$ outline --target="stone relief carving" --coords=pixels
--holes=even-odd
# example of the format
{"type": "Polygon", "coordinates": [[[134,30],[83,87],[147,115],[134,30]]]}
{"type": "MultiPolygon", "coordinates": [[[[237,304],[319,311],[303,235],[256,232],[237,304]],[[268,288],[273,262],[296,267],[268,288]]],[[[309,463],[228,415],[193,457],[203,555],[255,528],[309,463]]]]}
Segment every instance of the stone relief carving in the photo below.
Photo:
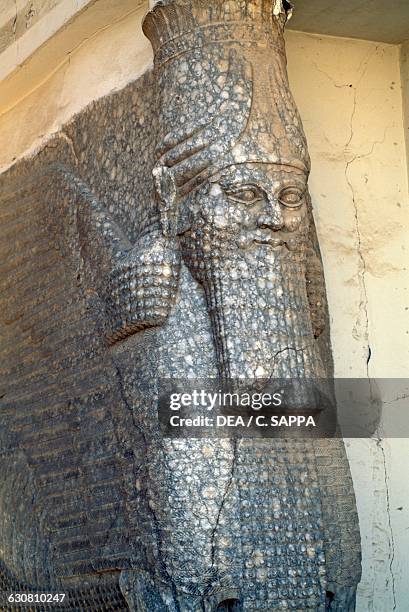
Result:
{"type": "MultiPolygon", "coordinates": [[[[283,33],[291,5],[280,0],[162,1],[145,18],[144,29],[155,51],[155,69],[119,99],[112,97],[81,116],[32,162],[11,172],[3,180],[5,202],[18,202],[21,211],[34,211],[50,243],[43,295],[57,273],[65,284],[64,297],[47,299],[36,329],[39,358],[49,359],[56,375],[28,368],[29,394],[40,388],[40,400],[24,403],[16,391],[4,414],[4,470],[10,473],[28,472],[17,499],[29,485],[36,493],[28,510],[17,500],[1,511],[4,528],[1,577],[4,591],[60,589],[68,592],[67,609],[196,611],[203,610],[354,610],[356,587],[360,577],[359,531],[349,468],[342,440],[228,439],[161,439],[157,421],[158,382],[159,378],[323,378],[332,376],[325,283],[307,183],[310,165],[305,135],[288,83],[283,33]],[[38,518],[29,547],[12,550],[27,512],[38,518]],[[55,343],[62,321],[77,328],[65,337],[66,352],[55,343]],[[45,390],[53,383],[60,387],[55,407],[45,390]],[[30,446],[33,435],[39,440],[37,449],[30,446]],[[10,520],[15,507],[19,520],[10,520]]],[[[14,477],[2,481],[6,497],[14,477]]],[[[10,370],[11,381],[21,369],[10,370]]]]}

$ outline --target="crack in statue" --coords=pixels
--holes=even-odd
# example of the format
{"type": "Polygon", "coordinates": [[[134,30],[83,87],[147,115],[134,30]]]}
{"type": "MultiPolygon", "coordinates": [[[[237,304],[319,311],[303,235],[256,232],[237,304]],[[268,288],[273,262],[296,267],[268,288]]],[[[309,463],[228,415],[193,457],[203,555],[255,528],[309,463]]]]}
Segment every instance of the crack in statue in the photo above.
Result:
{"type": "Polygon", "coordinates": [[[289,88],[283,34],[290,7],[288,2],[268,0],[163,0],[146,16],[143,28],[155,51],[155,75],[159,107],[156,141],[157,160],[153,172],[158,208],[134,244],[92,196],[74,215],[82,256],[99,273],[94,280],[107,308],[107,335],[121,396],[143,449],[145,465],[134,473],[132,511],[138,534],[134,558],[120,568],[119,587],[129,610],[170,612],[286,610],[353,611],[360,574],[359,532],[352,483],[343,443],[338,439],[162,439],[158,432],[158,382],[160,378],[234,380],[328,378],[332,376],[325,283],[307,183],[311,165],[301,121],[289,88]]]}
{"type": "MultiPolygon", "coordinates": [[[[147,327],[164,325],[178,297],[181,269],[185,269],[204,291],[215,350],[217,374],[223,379],[328,377],[328,320],[324,278],[307,186],[310,164],[303,128],[288,84],[283,36],[287,9],[281,4],[281,11],[270,1],[179,2],[160,2],[144,21],[144,30],[155,50],[155,70],[160,106],[158,130],[157,162],[153,172],[159,200],[160,227],[142,236],[136,245],[120,256],[107,290],[112,322],[112,342],[147,327]]],[[[219,450],[219,459],[233,466],[233,481],[227,486],[221,479],[209,522],[216,521],[212,539],[228,543],[211,552],[211,572],[206,564],[210,558],[197,550],[193,558],[178,538],[176,523],[161,532],[169,552],[166,563],[172,582],[153,590],[164,609],[200,610],[228,600],[227,609],[243,606],[247,610],[279,608],[353,610],[360,565],[353,494],[344,449],[340,441],[305,442],[302,449],[287,442],[241,441],[236,449],[219,450]],[[275,455],[281,454],[288,463],[286,475],[275,497],[257,472],[260,453],[271,453],[269,469],[273,469],[275,455]],[[300,450],[309,464],[307,471],[312,489],[316,483],[315,501],[291,495],[292,470],[302,469],[302,465],[290,465],[300,450]],[[242,540],[240,552],[232,543],[232,535],[220,526],[220,515],[243,524],[249,517],[242,507],[252,508],[260,523],[257,530],[247,529],[252,535],[242,540]],[[343,504],[336,489],[337,470],[328,458],[343,462],[343,494],[350,497],[346,516],[339,511],[337,521],[352,521],[354,528],[333,536],[346,526],[327,524],[335,519],[332,504],[343,504]],[[310,516],[316,515],[315,534],[301,532],[314,528],[314,522],[300,523],[297,504],[310,516]],[[276,554],[280,545],[299,552],[283,561],[276,554]],[[256,491],[263,491],[272,507],[257,508],[256,491]],[[244,484],[248,478],[258,481],[259,488],[244,484]],[[268,530],[287,531],[274,539],[268,530]],[[346,546],[356,553],[343,555],[340,550],[346,546]],[[190,558],[191,572],[185,572],[190,558]]],[[[183,466],[182,456],[190,450],[181,447],[161,447],[165,457],[183,466]]],[[[179,491],[190,486],[172,474],[163,489],[179,491]]],[[[180,514],[197,511],[199,492],[192,492],[193,503],[179,509],[180,514]]],[[[143,586],[134,587],[137,609],[149,609],[148,603],[141,603],[143,586]]],[[[199,442],[194,445],[191,462],[204,460],[199,442]]],[[[199,537],[196,525],[191,525],[191,539],[199,537]]],[[[169,375],[184,375],[180,370],[170,368],[169,375]]],[[[172,525],[171,510],[162,519],[172,525]]]]}

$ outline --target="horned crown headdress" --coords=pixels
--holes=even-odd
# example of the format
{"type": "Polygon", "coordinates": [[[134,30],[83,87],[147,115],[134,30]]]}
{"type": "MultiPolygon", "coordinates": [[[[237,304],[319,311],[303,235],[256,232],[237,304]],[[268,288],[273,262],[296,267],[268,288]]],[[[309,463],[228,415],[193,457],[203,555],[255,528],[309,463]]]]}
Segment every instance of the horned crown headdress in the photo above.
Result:
{"type": "Polygon", "coordinates": [[[296,167],[308,173],[310,164],[305,136],[295,103],[289,89],[284,49],[283,31],[290,9],[290,4],[281,0],[166,0],[159,3],[146,17],[143,26],[144,31],[151,41],[155,52],[155,66],[160,97],[158,161],[154,172],[161,201],[170,208],[175,207],[175,202],[219,169],[235,163],[262,162],[296,167]]]}
{"type": "Polygon", "coordinates": [[[162,0],[145,19],[143,27],[155,50],[155,75],[159,93],[157,161],[154,170],[162,226],[144,237],[125,268],[121,267],[113,277],[109,292],[115,298],[112,310],[115,315],[113,337],[123,337],[135,330],[163,323],[175,299],[180,269],[180,253],[175,238],[183,197],[221,169],[235,164],[257,162],[297,167],[308,174],[309,160],[305,137],[294,101],[289,90],[284,50],[283,31],[291,5],[283,0],[162,0]],[[135,287],[128,289],[130,273],[135,287]]]}
{"type": "MultiPolygon", "coordinates": [[[[271,38],[271,30],[283,31],[285,24],[292,12],[292,5],[286,0],[161,0],[146,17],[143,24],[143,31],[151,42],[155,55],[155,62],[159,65],[184,51],[213,43],[227,42],[236,36],[238,27],[247,36],[243,39],[248,43],[259,43],[262,36],[271,38]]],[[[284,53],[284,45],[280,38],[277,45],[277,49],[284,53]]]]}

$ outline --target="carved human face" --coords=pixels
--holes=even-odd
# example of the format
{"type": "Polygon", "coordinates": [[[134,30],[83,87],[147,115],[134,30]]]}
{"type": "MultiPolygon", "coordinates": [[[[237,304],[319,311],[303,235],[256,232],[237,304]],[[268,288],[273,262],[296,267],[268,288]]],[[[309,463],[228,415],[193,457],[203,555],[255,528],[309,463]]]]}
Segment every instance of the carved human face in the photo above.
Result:
{"type": "Polygon", "coordinates": [[[305,173],[295,167],[273,164],[249,163],[229,166],[216,174],[190,198],[182,210],[178,230],[179,235],[190,234],[190,239],[196,240],[196,248],[201,243],[204,251],[214,248],[224,251],[239,249],[253,249],[260,245],[266,245],[274,249],[282,247],[292,250],[298,250],[303,244],[308,227],[308,221],[306,200],[307,178],[305,173]]]}
{"type": "Polygon", "coordinates": [[[305,247],[309,227],[307,203],[307,175],[296,168],[282,165],[258,163],[249,163],[229,166],[215,174],[207,183],[188,197],[182,206],[178,221],[178,231],[182,256],[192,275],[204,288],[211,318],[220,375],[224,378],[286,377],[303,375],[318,369],[308,304],[305,271],[306,251],[305,247]]]}

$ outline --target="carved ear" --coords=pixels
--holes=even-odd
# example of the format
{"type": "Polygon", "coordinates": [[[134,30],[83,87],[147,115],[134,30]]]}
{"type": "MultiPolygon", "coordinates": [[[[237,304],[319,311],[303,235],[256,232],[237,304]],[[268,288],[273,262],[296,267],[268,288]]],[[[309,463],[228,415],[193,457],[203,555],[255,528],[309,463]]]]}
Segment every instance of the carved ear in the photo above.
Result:
{"type": "Polygon", "coordinates": [[[156,189],[159,199],[160,218],[163,232],[165,238],[170,239],[176,237],[177,225],[177,190],[174,173],[171,169],[163,165],[158,164],[153,170],[153,175],[156,189]]]}

